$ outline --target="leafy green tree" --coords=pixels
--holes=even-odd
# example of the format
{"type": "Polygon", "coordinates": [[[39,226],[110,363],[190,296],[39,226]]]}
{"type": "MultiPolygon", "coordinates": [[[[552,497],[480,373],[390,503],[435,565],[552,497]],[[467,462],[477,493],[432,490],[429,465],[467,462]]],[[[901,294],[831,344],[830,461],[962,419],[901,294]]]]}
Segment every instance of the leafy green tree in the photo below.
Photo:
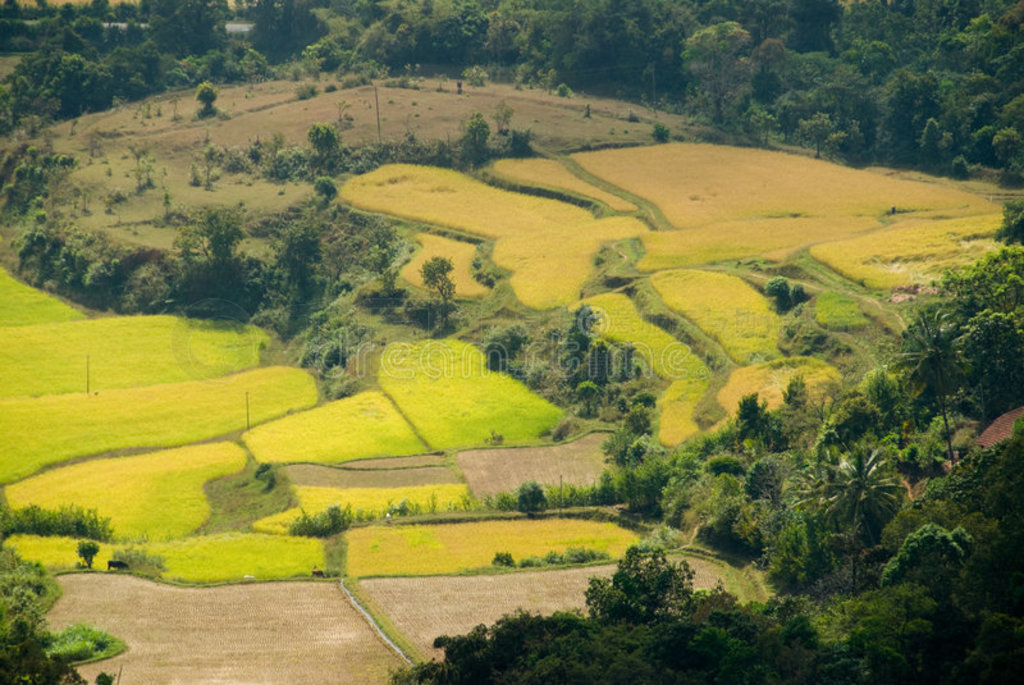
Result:
{"type": "Polygon", "coordinates": [[[618,568],[611,578],[592,578],[585,593],[589,616],[600,623],[624,623],[634,625],[652,625],[670,619],[686,615],[692,610],[693,596],[693,573],[684,560],[674,564],[667,560],[662,551],[646,551],[635,545],[629,548],[618,564],[618,568]]]}
{"type": "Polygon", "coordinates": [[[320,200],[320,204],[325,207],[337,196],[337,187],[333,179],[328,176],[318,176],[314,182],[314,191],[320,200]]]}
{"type": "Polygon", "coordinates": [[[218,96],[218,90],[208,81],[204,81],[197,86],[195,94],[195,98],[202,106],[197,114],[201,118],[210,117],[216,115],[217,111],[214,104],[218,96]]]}
{"type": "Polygon", "coordinates": [[[96,542],[89,540],[83,540],[78,543],[77,548],[77,554],[82,560],[85,566],[90,569],[92,568],[93,560],[98,553],[100,548],[96,542]]]}
{"type": "Polygon", "coordinates": [[[992,147],[995,153],[1006,169],[1012,172],[1019,172],[1024,166],[1024,138],[1014,127],[1008,127],[999,130],[992,139],[992,147]]]}
{"type": "Polygon", "coordinates": [[[1024,244],[1024,199],[1010,200],[1004,205],[1003,216],[1003,220],[999,230],[997,231],[996,238],[1009,244],[1018,243],[1024,244]]]}
{"type": "Polygon", "coordinates": [[[881,583],[883,587],[904,582],[911,582],[936,588],[938,592],[947,594],[952,590],[952,586],[969,555],[973,544],[973,537],[960,526],[951,531],[934,523],[926,523],[906,538],[896,556],[892,557],[883,569],[881,583]]]}
{"type": "Polygon", "coordinates": [[[201,56],[211,50],[222,47],[226,42],[225,22],[230,14],[227,0],[151,0],[149,21],[151,33],[154,41],[161,51],[170,53],[179,58],[186,57],[190,55],[201,56]]]}
{"type": "Polygon", "coordinates": [[[583,403],[586,414],[590,416],[594,415],[596,405],[603,393],[602,388],[591,380],[585,380],[578,384],[575,389],[575,394],[578,400],[583,403]]]}
{"type": "Polygon", "coordinates": [[[461,152],[463,160],[471,166],[478,166],[486,162],[490,155],[488,144],[490,133],[490,128],[484,116],[480,112],[475,112],[469,117],[464,126],[464,131],[461,140],[461,152]]]}
{"type": "Polygon", "coordinates": [[[751,39],[750,33],[735,21],[727,21],[702,28],[686,39],[683,48],[683,58],[686,69],[694,75],[709,103],[713,122],[719,124],[724,122],[727,108],[740,96],[748,82],[749,60],[745,53],[751,39]]]}
{"type": "Polygon", "coordinates": [[[814,147],[816,152],[815,157],[820,159],[822,150],[829,138],[835,131],[836,129],[831,117],[828,113],[818,112],[808,119],[803,119],[799,121],[797,133],[798,137],[811,143],[814,147]]]}
{"type": "Polygon", "coordinates": [[[544,511],[547,507],[547,499],[543,489],[536,481],[531,480],[521,484],[518,490],[516,507],[518,511],[531,515],[544,511]]]}
{"type": "Polygon", "coordinates": [[[655,142],[660,143],[665,143],[669,141],[670,137],[670,131],[668,127],[657,121],[652,130],[652,136],[655,142]]]}
{"type": "Polygon", "coordinates": [[[340,138],[337,131],[333,126],[323,123],[313,123],[306,132],[313,152],[311,160],[314,169],[321,172],[329,172],[334,170],[340,148],[340,138]]]}
{"type": "Polygon", "coordinates": [[[791,293],[789,284],[786,278],[781,276],[775,276],[768,281],[765,286],[765,295],[775,300],[776,310],[780,313],[785,313],[791,308],[792,304],[791,293]]]}
{"type": "Polygon", "coordinates": [[[431,258],[421,266],[420,274],[425,286],[437,295],[440,304],[439,308],[442,319],[442,326],[447,326],[455,295],[455,285],[450,275],[454,268],[451,260],[445,257],[437,256],[431,258]]]}

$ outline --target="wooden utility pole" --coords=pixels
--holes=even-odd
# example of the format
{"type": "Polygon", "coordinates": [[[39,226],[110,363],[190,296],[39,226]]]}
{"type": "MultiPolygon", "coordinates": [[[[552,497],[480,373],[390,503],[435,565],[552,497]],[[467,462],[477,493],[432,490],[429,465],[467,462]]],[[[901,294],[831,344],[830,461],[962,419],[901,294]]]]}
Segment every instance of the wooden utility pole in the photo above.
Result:
{"type": "Polygon", "coordinates": [[[376,84],[374,84],[375,108],[376,112],[376,116],[378,135],[378,144],[382,143],[381,124],[381,120],[379,106],[379,99],[378,92],[376,84]]]}

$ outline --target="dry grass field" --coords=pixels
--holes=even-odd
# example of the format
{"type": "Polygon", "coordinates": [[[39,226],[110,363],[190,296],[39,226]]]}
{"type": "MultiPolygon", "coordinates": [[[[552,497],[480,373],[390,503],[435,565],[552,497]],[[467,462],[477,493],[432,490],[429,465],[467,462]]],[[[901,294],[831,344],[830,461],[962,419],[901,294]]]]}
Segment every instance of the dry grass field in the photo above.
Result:
{"type": "Polygon", "coordinates": [[[4,492],[10,506],[19,508],[34,504],[44,508],[57,509],[64,505],[72,504],[97,511],[100,516],[110,517],[116,535],[123,538],[161,540],[188,535],[201,526],[211,513],[203,488],[204,483],[215,478],[240,471],[244,468],[246,458],[242,449],[233,443],[209,443],[136,456],[94,460],[62,467],[7,486],[4,492]]]}
{"type": "Polygon", "coordinates": [[[14,278],[4,269],[0,267],[0,327],[17,326],[79,320],[85,318],[83,314],[55,297],[24,284],[14,278]]]}
{"type": "Polygon", "coordinates": [[[886,230],[845,240],[813,246],[810,251],[812,256],[848,278],[876,290],[887,290],[897,286],[913,284],[926,284],[940,277],[945,269],[961,266],[975,261],[998,246],[993,238],[1003,219],[998,213],[978,216],[928,221],[912,219],[900,222],[886,230]]]}
{"type": "Polygon", "coordinates": [[[444,466],[400,467],[385,469],[348,468],[348,464],[342,468],[304,464],[284,466],[283,470],[289,481],[296,486],[304,486],[334,488],[399,488],[423,485],[455,484],[459,482],[454,472],[450,469],[444,466]]]}
{"type": "Polygon", "coordinates": [[[716,272],[697,270],[678,270],[657,273],[651,276],[651,284],[669,307],[687,317],[706,333],[719,342],[733,360],[740,364],[747,364],[774,358],[779,354],[776,344],[779,332],[780,320],[765,297],[753,287],[738,277],[716,272]]]}
{"type": "Polygon", "coordinates": [[[534,480],[542,484],[556,485],[561,482],[577,485],[592,485],[605,468],[605,458],[601,446],[608,436],[602,433],[593,433],[573,442],[540,447],[467,450],[457,454],[457,463],[470,489],[476,497],[513,490],[525,481],[534,480]]]}
{"type": "Polygon", "coordinates": [[[249,420],[254,424],[314,405],[318,399],[315,382],[308,373],[295,368],[266,367],[217,379],[106,391],[87,395],[80,393],[29,398],[0,399],[0,452],[4,457],[0,464],[0,483],[7,483],[32,474],[45,466],[77,457],[125,448],[178,446],[243,429],[247,418],[247,394],[249,420]]]}
{"type": "Polygon", "coordinates": [[[709,377],[705,375],[675,380],[658,399],[659,418],[658,423],[658,436],[661,443],[667,446],[673,446],[698,433],[700,428],[694,419],[694,412],[699,402],[707,391],[709,383],[709,377]]]}
{"type": "Polygon", "coordinates": [[[812,396],[827,384],[838,381],[840,377],[838,370],[821,360],[809,357],[790,357],[734,370],[725,386],[719,390],[717,397],[719,404],[731,415],[735,413],[740,399],[744,396],[756,392],[761,402],[766,402],[769,409],[775,409],[783,404],[783,393],[793,376],[802,375],[809,391],[812,396]]]}
{"type": "Polygon", "coordinates": [[[519,300],[529,307],[543,309],[567,305],[578,299],[580,289],[592,270],[592,260],[602,244],[644,234],[648,230],[639,220],[626,217],[597,219],[584,209],[563,202],[500,190],[452,170],[406,165],[388,165],[348,181],[340,190],[341,199],[357,207],[464,231],[496,240],[492,261],[513,273],[511,284],[519,300]]]}
{"type": "Polygon", "coordinates": [[[90,390],[95,391],[215,378],[258,365],[261,349],[267,341],[267,334],[253,326],[166,316],[119,316],[78,321],[0,328],[0,397],[33,396],[86,391],[87,377],[90,390]]]}
{"type": "Polygon", "coordinates": [[[310,462],[321,463],[338,463],[364,458],[406,455],[425,451],[425,447],[388,397],[382,393],[372,391],[335,401],[305,412],[294,414],[247,431],[243,436],[244,442],[257,460],[264,463],[310,462]]]}
{"type": "Polygon", "coordinates": [[[450,277],[455,285],[456,297],[474,298],[486,295],[491,291],[473,277],[471,269],[472,263],[477,254],[476,246],[472,243],[447,238],[428,233],[420,233],[415,237],[422,247],[411,260],[402,268],[401,275],[407,282],[419,288],[425,288],[420,273],[422,266],[429,260],[435,257],[443,257],[451,260],[453,267],[450,277]]]}
{"type": "Polygon", "coordinates": [[[501,435],[506,444],[534,443],[562,417],[562,411],[508,375],[488,371],[483,353],[473,345],[450,339],[390,344],[381,358],[378,382],[424,439],[435,449],[477,446],[492,438],[492,433],[501,435]]]}
{"type": "Polygon", "coordinates": [[[99,672],[121,673],[121,683],[157,685],[184,683],[281,683],[316,685],[337,681],[355,685],[377,685],[387,681],[388,671],[402,664],[396,655],[383,644],[334,583],[307,582],[265,583],[196,589],[174,587],[119,574],[73,574],[58,578],[64,593],[47,616],[52,630],[83,622],[103,628],[127,642],[128,651],[112,659],[79,667],[80,673],[91,683],[99,672]]]}
{"type": "Polygon", "coordinates": [[[607,552],[613,559],[618,557],[638,539],[635,534],[613,524],[573,519],[541,519],[537,520],[511,520],[435,525],[376,525],[350,529],[345,535],[348,544],[347,575],[357,577],[393,575],[430,575],[451,573],[490,566],[496,552],[510,552],[516,561],[529,556],[542,556],[550,551],[564,552],[568,547],[580,547],[607,552]]]}
{"type": "Polygon", "coordinates": [[[552,159],[535,158],[531,159],[503,159],[493,163],[492,170],[496,175],[519,184],[564,191],[599,201],[607,205],[610,209],[620,212],[634,212],[638,209],[635,204],[582,179],[571,172],[562,164],[552,159]]]}

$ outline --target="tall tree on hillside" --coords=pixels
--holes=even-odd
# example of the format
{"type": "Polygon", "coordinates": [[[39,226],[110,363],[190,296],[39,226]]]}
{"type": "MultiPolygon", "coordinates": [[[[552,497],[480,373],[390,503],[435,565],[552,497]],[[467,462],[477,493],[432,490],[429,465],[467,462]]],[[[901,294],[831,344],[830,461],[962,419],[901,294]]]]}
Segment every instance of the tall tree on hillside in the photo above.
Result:
{"type": "Polygon", "coordinates": [[[686,69],[695,76],[710,105],[714,124],[724,123],[726,109],[743,91],[749,84],[748,74],[750,67],[750,61],[746,51],[750,43],[750,34],[736,22],[730,21],[709,26],[698,31],[685,41],[683,56],[686,69]]]}
{"type": "Polygon", "coordinates": [[[439,300],[439,311],[443,328],[447,326],[455,297],[455,285],[450,275],[454,268],[451,260],[445,257],[434,256],[422,265],[420,272],[424,285],[429,289],[435,292],[439,300]]]}
{"type": "Polygon", "coordinates": [[[150,26],[153,39],[162,52],[169,52],[179,57],[185,57],[189,55],[202,55],[211,50],[219,48],[226,44],[225,22],[229,15],[228,0],[151,0],[150,26]]]}

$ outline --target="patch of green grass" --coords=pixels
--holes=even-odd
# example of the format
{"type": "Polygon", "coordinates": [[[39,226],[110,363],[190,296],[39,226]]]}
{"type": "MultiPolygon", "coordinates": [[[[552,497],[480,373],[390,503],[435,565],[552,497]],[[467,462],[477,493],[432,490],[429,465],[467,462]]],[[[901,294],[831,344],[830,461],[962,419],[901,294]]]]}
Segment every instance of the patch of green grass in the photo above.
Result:
{"type": "Polygon", "coordinates": [[[47,655],[73,663],[96,661],[114,656],[124,651],[127,647],[123,641],[95,627],[83,624],[75,624],[67,627],[53,635],[53,640],[46,650],[47,655]]]}
{"type": "Polygon", "coordinates": [[[850,331],[859,329],[868,325],[870,321],[864,314],[855,298],[835,292],[823,292],[816,296],[814,307],[815,318],[820,325],[831,330],[842,331],[850,331]]]}
{"type": "Polygon", "coordinates": [[[267,471],[260,477],[256,477],[257,470],[260,466],[251,458],[243,471],[206,482],[204,489],[211,509],[209,518],[200,530],[204,534],[210,535],[225,532],[250,529],[253,522],[285,510],[294,504],[288,477],[281,470],[267,471]]]}
{"type": "Polygon", "coordinates": [[[19,282],[8,274],[4,269],[0,268],[0,327],[17,326],[55,322],[72,321],[85,318],[84,314],[43,292],[19,282]]]}

